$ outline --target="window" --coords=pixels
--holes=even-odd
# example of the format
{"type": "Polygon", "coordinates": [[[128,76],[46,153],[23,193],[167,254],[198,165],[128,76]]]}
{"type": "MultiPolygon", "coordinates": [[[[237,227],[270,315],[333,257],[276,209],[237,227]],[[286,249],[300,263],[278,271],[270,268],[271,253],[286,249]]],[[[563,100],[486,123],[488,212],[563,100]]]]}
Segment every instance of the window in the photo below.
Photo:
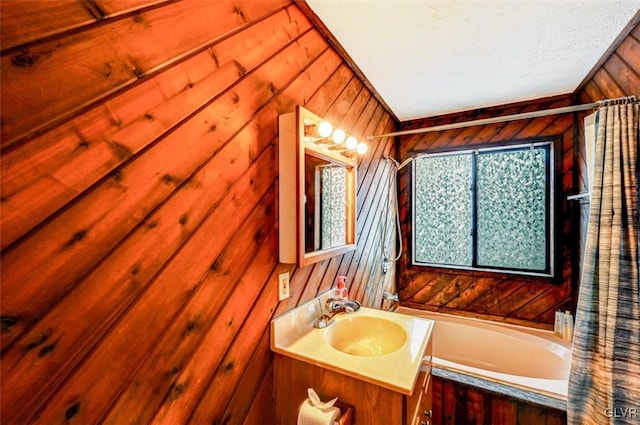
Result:
{"type": "Polygon", "coordinates": [[[431,154],[417,157],[413,162],[413,264],[421,265],[508,272],[549,276],[553,274],[553,183],[551,142],[523,145],[431,154]]]}

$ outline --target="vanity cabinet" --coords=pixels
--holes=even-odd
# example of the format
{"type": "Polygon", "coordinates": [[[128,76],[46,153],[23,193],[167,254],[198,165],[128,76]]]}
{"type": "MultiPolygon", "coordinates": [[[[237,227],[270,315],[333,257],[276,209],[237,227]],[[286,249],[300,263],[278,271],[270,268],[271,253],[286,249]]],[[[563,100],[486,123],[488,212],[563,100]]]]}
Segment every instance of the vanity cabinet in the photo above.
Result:
{"type": "Polygon", "coordinates": [[[354,407],[352,423],[356,425],[430,425],[431,397],[431,339],[425,349],[424,361],[411,394],[407,394],[383,386],[370,380],[350,376],[287,356],[275,352],[274,365],[274,388],[276,419],[276,425],[286,425],[295,424],[299,407],[307,397],[307,388],[313,388],[324,402],[338,396],[340,401],[354,407]]]}
{"type": "MultiPolygon", "coordinates": [[[[404,423],[412,425],[431,425],[432,407],[432,389],[430,351],[426,357],[430,360],[424,362],[417,380],[416,386],[412,394],[406,401],[408,417],[409,421],[404,423]]],[[[426,350],[430,350],[430,344],[426,350]]]]}

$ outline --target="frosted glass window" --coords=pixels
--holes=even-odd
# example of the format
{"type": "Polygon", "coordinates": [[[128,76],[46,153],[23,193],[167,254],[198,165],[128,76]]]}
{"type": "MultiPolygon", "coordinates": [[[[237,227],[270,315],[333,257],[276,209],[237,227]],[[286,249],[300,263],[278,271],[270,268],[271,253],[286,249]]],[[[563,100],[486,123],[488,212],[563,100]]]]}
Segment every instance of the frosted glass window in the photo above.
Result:
{"type": "Polygon", "coordinates": [[[321,249],[326,249],[346,244],[347,193],[346,188],[347,171],[344,166],[336,165],[325,166],[319,167],[321,183],[321,211],[320,215],[321,219],[321,249]]]}
{"type": "Polygon", "coordinates": [[[415,258],[417,262],[459,265],[472,265],[471,234],[471,221],[472,205],[471,178],[472,154],[424,158],[416,160],[415,209],[415,237],[417,242],[415,248],[415,258]]]}
{"type": "Polygon", "coordinates": [[[551,143],[484,149],[468,152],[439,153],[416,158],[413,165],[413,264],[447,266],[462,268],[552,274],[551,260],[552,228],[552,173],[550,169],[551,143]]]}
{"type": "Polygon", "coordinates": [[[544,270],[546,266],[546,232],[547,228],[546,199],[546,153],[543,149],[532,150],[528,149],[514,152],[486,153],[477,156],[477,264],[512,269],[544,270]]]}

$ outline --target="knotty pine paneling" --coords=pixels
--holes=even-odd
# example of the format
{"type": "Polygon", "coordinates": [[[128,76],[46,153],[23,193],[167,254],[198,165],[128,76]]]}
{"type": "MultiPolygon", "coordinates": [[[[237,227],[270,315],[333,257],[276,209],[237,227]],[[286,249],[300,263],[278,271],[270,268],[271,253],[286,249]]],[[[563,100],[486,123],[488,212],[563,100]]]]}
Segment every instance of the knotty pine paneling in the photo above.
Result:
{"type": "MultiPolygon", "coordinates": [[[[592,102],[600,100],[632,95],[640,96],[640,23],[636,23],[627,35],[613,51],[600,67],[593,71],[590,79],[584,82],[577,92],[578,98],[583,102],[592,102]]],[[[635,19],[640,22],[640,17],[635,19]]]]}
{"type": "MultiPolygon", "coordinates": [[[[561,212],[556,219],[560,228],[559,249],[560,260],[557,283],[546,279],[535,279],[519,276],[490,273],[460,271],[412,266],[406,249],[398,265],[400,296],[403,304],[411,307],[457,314],[471,315],[539,327],[548,327],[553,321],[553,313],[558,308],[571,308],[573,304],[572,284],[576,278],[572,265],[577,245],[576,228],[571,224],[578,218],[566,199],[566,194],[574,193],[574,120],[572,114],[565,114],[436,132],[425,133],[400,137],[399,148],[401,161],[427,149],[463,148],[515,140],[523,140],[546,137],[558,140],[556,157],[560,171],[556,178],[560,180],[561,191],[558,200],[561,212]]],[[[566,106],[572,101],[569,95],[547,99],[404,123],[401,128],[409,129],[566,106]]],[[[400,173],[400,201],[404,244],[409,248],[410,223],[409,219],[410,193],[407,185],[410,180],[410,166],[400,173]]]]}
{"type": "Polygon", "coordinates": [[[2,303],[0,420],[3,424],[54,423],[217,423],[236,424],[269,423],[273,417],[273,356],[269,349],[269,321],[330,287],[338,275],[347,275],[351,296],[370,306],[382,307],[382,290],[394,291],[396,270],[381,274],[382,232],[393,242],[393,234],[382,213],[387,202],[390,167],[382,158],[395,152],[393,138],[376,139],[359,161],[357,203],[357,251],[303,268],[277,262],[277,117],[300,104],[360,137],[396,130],[396,121],[296,5],[289,1],[189,2],[134,0],[120,1],[1,2],[1,113],[2,117],[0,294],[2,303]],[[277,302],[277,273],[290,271],[292,298],[277,302]]]}
{"type": "Polygon", "coordinates": [[[567,421],[565,412],[555,409],[524,402],[516,399],[493,393],[437,377],[433,377],[433,398],[432,425],[565,425],[567,421]]]}
{"type": "Polygon", "coordinates": [[[28,16],[24,16],[24,8],[16,1],[5,1],[0,4],[0,12],[3,16],[3,25],[0,29],[0,36],[2,40],[2,48],[3,55],[9,49],[19,46],[24,46],[31,42],[64,33],[75,28],[79,28],[106,18],[110,18],[121,14],[133,12],[174,0],[124,0],[112,1],[106,0],[76,1],[54,0],[31,0],[30,12],[28,16]]]}

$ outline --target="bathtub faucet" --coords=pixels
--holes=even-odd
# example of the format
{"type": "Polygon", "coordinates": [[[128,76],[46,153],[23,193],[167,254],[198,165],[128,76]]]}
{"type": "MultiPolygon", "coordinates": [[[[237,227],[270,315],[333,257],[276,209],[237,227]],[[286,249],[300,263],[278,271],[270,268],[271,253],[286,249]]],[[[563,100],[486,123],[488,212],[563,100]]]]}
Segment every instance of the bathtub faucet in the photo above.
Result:
{"type": "Polygon", "coordinates": [[[324,310],[321,315],[314,322],[314,328],[325,328],[332,324],[336,315],[340,313],[352,313],[360,309],[361,305],[358,301],[345,300],[336,298],[328,298],[325,304],[324,310]]]}

